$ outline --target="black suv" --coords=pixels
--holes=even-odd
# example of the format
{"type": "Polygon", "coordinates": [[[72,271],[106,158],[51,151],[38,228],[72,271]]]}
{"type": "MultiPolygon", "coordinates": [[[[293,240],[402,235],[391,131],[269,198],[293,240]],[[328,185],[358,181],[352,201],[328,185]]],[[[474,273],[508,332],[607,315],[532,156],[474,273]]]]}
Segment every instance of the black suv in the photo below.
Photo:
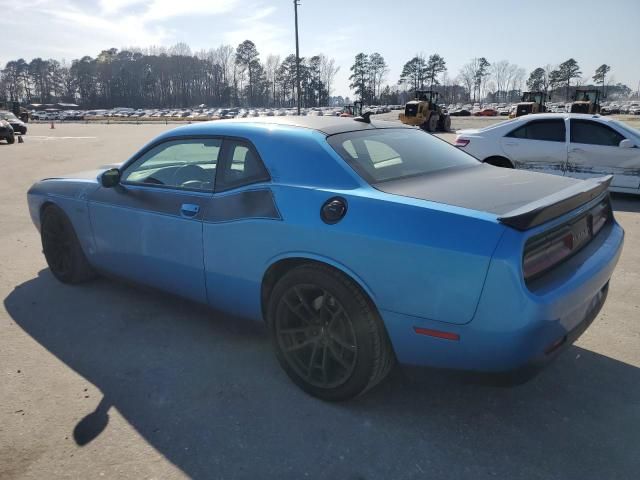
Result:
{"type": "Polygon", "coordinates": [[[13,113],[9,111],[0,110],[0,120],[4,120],[8,122],[12,127],[14,132],[20,134],[25,135],[27,131],[27,127],[25,123],[21,120],[13,113]]]}
{"type": "Polygon", "coordinates": [[[0,118],[0,140],[5,139],[7,143],[12,144],[15,142],[14,130],[8,122],[0,118]]]}

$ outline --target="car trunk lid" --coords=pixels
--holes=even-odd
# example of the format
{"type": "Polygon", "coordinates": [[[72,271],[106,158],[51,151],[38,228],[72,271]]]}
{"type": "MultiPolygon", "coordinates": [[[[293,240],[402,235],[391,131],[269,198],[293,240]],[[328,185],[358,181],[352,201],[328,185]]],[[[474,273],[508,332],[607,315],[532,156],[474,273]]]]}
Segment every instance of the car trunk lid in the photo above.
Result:
{"type": "Polygon", "coordinates": [[[479,164],[471,167],[449,168],[431,174],[377,183],[373,185],[376,189],[387,193],[426,200],[494,214],[501,223],[520,230],[525,230],[560,216],[591,200],[608,188],[611,177],[599,178],[583,181],[565,177],[513,169],[501,168],[485,164],[479,164]]]}

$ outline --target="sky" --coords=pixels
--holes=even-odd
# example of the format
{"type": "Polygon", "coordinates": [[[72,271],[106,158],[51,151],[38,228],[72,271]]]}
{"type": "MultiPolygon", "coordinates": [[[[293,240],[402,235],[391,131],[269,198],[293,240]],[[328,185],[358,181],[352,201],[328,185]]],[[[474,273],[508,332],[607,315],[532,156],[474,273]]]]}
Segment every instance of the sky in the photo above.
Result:
{"type": "MultiPolygon", "coordinates": [[[[387,83],[395,85],[405,62],[420,52],[427,56],[436,52],[446,59],[449,77],[455,78],[464,64],[474,57],[484,56],[491,62],[505,59],[530,71],[539,66],[556,65],[572,57],[578,61],[584,77],[589,79],[600,64],[607,63],[612,67],[610,74],[615,81],[625,83],[634,90],[640,88],[640,0],[539,0],[532,2],[517,0],[463,0],[449,1],[417,0],[301,0],[299,8],[300,56],[309,56],[322,53],[335,59],[340,68],[335,81],[334,95],[351,95],[348,77],[353,58],[359,52],[382,54],[389,66],[387,83]]],[[[255,42],[263,60],[270,54],[286,55],[295,52],[293,0],[0,0],[2,43],[0,66],[13,59],[52,58],[68,61],[87,55],[94,56],[108,48],[168,46],[185,41],[194,51],[216,47],[223,43],[235,46],[247,38],[255,42]]]]}

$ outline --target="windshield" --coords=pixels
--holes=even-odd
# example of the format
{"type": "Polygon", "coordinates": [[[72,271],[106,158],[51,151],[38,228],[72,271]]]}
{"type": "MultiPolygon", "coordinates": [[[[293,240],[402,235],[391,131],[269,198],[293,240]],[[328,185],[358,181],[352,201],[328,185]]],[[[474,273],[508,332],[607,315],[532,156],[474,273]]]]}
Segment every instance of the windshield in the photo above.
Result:
{"type": "Polygon", "coordinates": [[[595,102],[597,98],[597,92],[593,91],[578,91],[576,94],[576,101],[584,101],[591,102],[591,101],[595,102]]]}
{"type": "Polygon", "coordinates": [[[0,119],[9,120],[17,120],[17,118],[12,112],[4,111],[0,111],[0,119]]]}
{"type": "Polygon", "coordinates": [[[328,142],[345,161],[362,177],[371,184],[431,173],[448,168],[469,165],[474,165],[478,163],[476,159],[446,142],[423,131],[416,129],[403,128],[401,129],[379,129],[344,133],[328,137],[328,142]]]}

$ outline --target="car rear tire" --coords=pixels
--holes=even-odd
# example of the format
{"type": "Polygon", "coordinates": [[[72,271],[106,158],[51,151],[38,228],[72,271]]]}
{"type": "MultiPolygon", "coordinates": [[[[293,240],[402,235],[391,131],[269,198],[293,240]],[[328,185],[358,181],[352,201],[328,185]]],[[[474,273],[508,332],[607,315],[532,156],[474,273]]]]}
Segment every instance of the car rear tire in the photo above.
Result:
{"type": "Polygon", "coordinates": [[[515,167],[514,166],[510,160],[504,157],[496,156],[492,157],[490,157],[484,160],[484,163],[495,166],[505,168],[509,168],[513,169],[515,167]]]}
{"type": "Polygon", "coordinates": [[[6,138],[8,144],[14,144],[15,142],[15,135],[11,135],[6,138]]]}
{"type": "Polygon", "coordinates": [[[323,265],[306,264],[290,270],[276,284],[270,297],[267,312],[267,322],[278,361],[293,382],[306,392],[323,400],[332,401],[346,400],[364,393],[384,379],[395,363],[395,357],[383,323],[371,301],[354,282],[339,272],[323,265]]]}
{"type": "Polygon", "coordinates": [[[41,237],[44,256],[52,273],[61,283],[75,284],[90,280],[96,276],[94,271],[88,262],[71,223],[65,213],[58,206],[50,205],[43,211],[41,226],[41,237]]]}

